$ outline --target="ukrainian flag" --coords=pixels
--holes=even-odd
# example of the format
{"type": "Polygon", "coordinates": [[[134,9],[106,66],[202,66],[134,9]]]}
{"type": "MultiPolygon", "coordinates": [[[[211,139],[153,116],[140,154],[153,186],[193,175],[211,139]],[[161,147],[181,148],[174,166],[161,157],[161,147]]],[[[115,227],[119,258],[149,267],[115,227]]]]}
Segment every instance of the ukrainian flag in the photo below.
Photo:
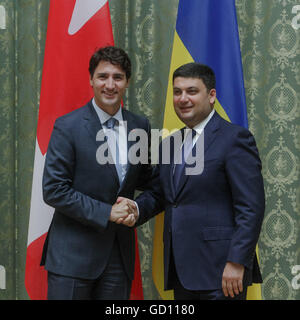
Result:
{"type": "MultiPolygon", "coordinates": [[[[221,116],[227,120],[245,127],[248,127],[247,113],[239,39],[238,28],[234,0],[179,0],[175,34],[174,35],[173,48],[169,74],[169,78],[164,117],[164,123],[163,127],[170,131],[174,129],[183,127],[184,125],[178,118],[174,112],[173,103],[172,76],[175,69],[182,65],[193,61],[205,64],[209,66],[214,70],[216,77],[216,81],[217,101],[215,105],[215,109],[221,116]]],[[[153,266],[152,264],[153,279],[157,289],[162,299],[173,299],[173,291],[164,291],[163,284],[163,253],[162,240],[164,215],[160,214],[155,219],[155,229],[153,249],[153,266]]],[[[247,299],[261,299],[261,287],[258,283],[248,288],[248,292],[247,299]]]]}

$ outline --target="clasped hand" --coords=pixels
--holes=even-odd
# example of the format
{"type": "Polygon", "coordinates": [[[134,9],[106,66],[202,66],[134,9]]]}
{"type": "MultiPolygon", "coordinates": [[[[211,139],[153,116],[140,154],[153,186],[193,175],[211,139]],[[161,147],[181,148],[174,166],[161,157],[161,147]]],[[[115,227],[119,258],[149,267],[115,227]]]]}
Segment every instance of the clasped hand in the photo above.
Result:
{"type": "Polygon", "coordinates": [[[131,227],[135,225],[136,221],[138,218],[138,213],[136,205],[134,201],[126,198],[120,197],[119,196],[116,202],[112,207],[110,215],[110,221],[114,222],[118,224],[123,224],[129,227],[131,227]]]}

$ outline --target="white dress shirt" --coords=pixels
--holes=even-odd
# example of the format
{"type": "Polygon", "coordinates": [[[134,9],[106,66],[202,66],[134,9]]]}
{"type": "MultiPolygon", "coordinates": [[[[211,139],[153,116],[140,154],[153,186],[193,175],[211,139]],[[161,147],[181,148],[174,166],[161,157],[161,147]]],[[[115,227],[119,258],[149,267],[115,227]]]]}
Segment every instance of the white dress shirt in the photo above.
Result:
{"type": "MultiPolygon", "coordinates": [[[[122,182],[127,172],[128,153],[127,146],[127,126],[126,121],[123,120],[121,105],[117,113],[112,117],[118,120],[119,125],[115,127],[115,129],[118,133],[118,140],[119,142],[117,146],[119,149],[119,160],[120,164],[122,167],[122,182]]],[[[105,134],[107,129],[105,125],[104,124],[110,117],[111,119],[111,115],[110,115],[104,111],[99,107],[99,106],[98,107],[93,97],[92,102],[93,106],[98,116],[103,129],[105,134]]],[[[116,155],[117,154],[112,154],[114,162],[115,161],[116,161],[115,157],[116,155]]],[[[116,133],[114,130],[113,131],[116,133]]]]}

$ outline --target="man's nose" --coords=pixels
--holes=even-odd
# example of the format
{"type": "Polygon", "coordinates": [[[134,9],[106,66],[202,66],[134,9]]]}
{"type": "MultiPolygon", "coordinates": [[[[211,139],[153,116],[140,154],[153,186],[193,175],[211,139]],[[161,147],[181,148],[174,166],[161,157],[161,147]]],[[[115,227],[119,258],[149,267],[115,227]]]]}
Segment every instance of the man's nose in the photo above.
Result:
{"type": "Polygon", "coordinates": [[[115,82],[113,78],[111,77],[107,78],[107,79],[105,84],[107,89],[114,89],[115,85],[115,82]]]}
{"type": "Polygon", "coordinates": [[[182,92],[179,101],[180,99],[180,102],[184,103],[188,101],[188,97],[186,92],[182,92]]]}

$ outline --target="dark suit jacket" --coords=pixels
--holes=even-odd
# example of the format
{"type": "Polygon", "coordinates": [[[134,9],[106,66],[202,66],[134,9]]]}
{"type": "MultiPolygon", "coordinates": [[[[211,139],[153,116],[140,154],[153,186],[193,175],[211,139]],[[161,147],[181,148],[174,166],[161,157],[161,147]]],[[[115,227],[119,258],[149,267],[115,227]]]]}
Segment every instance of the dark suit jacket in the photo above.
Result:
{"type": "MultiPolygon", "coordinates": [[[[248,275],[248,285],[252,282],[261,282],[261,278],[255,252],[263,218],[265,205],[263,181],[261,173],[261,163],[254,139],[248,130],[223,120],[216,112],[204,129],[204,169],[202,174],[189,176],[183,175],[178,190],[174,189],[172,169],[174,164],[159,164],[156,169],[156,176],[151,189],[145,192],[136,199],[139,207],[140,215],[138,225],[143,223],[159,212],[165,209],[164,224],[164,259],[165,289],[172,288],[168,281],[173,277],[169,273],[170,256],[172,247],[178,277],[185,288],[191,290],[214,290],[222,287],[222,275],[227,261],[243,264],[248,275]]],[[[173,151],[171,138],[171,159],[173,159],[173,151]]]]}
{"type": "MultiPolygon", "coordinates": [[[[118,239],[125,268],[129,278],[133,279],[134,272],[135,242],[134,229],[122,225],[118,225],[109,221],[110,211],[118,196],[133,198],[135,188],[141,188],[151,173],[151,166],[144,164],[128,165],[126,175],[120,187],[116,169],[114,164],[100,165],[96,159],[96,152],[102,142],[96,141],[97,132],[102,128],[98,117],[90,101],[87,105],[57,119],[54,126],[46,157],[43,180],[43,191],[44,201],[49,205],[55,208],[53,219],[45,242],[41,264],[48,270],[61,275],[91,279],[97,278],[103,271],[110,255],[114,240],[118,239]]],[[[150,127],[147,119],[133,114],[123,109],[123,118],[127,123],[127,131],[137,128],[143,128],[149,135],[150,127]]],[[[135,142],[128,141],[128,149],[135,142]]]]}

